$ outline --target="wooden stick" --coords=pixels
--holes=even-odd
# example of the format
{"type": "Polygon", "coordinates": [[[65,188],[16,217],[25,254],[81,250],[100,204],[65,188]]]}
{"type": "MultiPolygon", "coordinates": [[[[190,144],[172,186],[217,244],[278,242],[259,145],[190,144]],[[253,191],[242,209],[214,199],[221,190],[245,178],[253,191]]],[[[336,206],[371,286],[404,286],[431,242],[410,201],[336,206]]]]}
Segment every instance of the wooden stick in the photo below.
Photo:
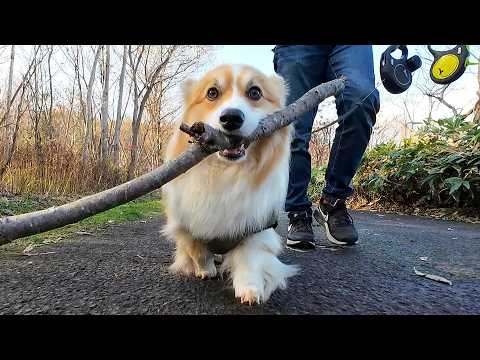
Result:
{"type": "Polygon", "coordinates": [[[197,123],[190,127],[182,125],[181,129],[191,135],[197,143],[193,145],[179,157],[148,173],[118,186],[64,205],[20,215],[4,217],[0,219],[0,245],[8,243],[19,238],[43,232],[71,224],[98,213],[128,202],[159,188],[187,171],[208,156],[217,151],[238,146],[240,142],[249,143],[270,135],[275,131],[290,124],[306,112],[311,110],[328,97],[336,95],[344,89],[346,78],[341,78],[320,85],[310,90],[294,103],[264,118],[252,135],[245,139],[237,137],[229,137],[223,133],[205,124],[197,123]]]}

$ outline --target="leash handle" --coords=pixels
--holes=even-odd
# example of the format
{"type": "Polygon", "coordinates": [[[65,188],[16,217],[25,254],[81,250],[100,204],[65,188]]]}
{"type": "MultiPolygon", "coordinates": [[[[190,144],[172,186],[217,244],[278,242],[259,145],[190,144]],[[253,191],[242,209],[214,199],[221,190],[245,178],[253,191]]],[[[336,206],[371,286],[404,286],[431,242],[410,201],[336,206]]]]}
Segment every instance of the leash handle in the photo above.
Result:
{"type": "Polygon", "coordinates": [[[468,45],[458,45],[451,49],[444,51],[434,50],[430,44],[426,46],[434,58],[430,70],[430,77],[433,82],[437,84],[446,85],[458,80],[464,73],[469,64],[469,49],[468,45]]]}

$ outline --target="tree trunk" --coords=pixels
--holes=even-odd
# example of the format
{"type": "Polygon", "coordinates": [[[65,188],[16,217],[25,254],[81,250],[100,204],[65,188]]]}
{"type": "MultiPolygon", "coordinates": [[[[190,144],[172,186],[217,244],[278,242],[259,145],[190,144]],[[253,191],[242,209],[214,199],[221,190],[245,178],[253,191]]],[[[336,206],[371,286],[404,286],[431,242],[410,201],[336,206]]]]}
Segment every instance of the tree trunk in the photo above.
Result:
{"type": "MultiPolygon", "coordinates": [[[[23,113],[21,113],[21,107],[23,103],[25,91],[27,84],[30,80],[32,76],[32,69],[35,69],[37,60],[36,58],[39,50],[40,46],[37,46],[35,51],[32,60],[29,65],[27,70],[22,79],[22,80],[14,92],[7,101],[8,114],[4,114],[4,115],[0,124],[8,117],[10,117],[11,107],[14,102],[21,89],[21,95],[17,109],[17,114],[14,128],[9,139],[11,140],[6,142],[4,149],[4,153],[0,161],[4,160],[0,164],[0,180],[1,180],[12,160],[16,145],[17,135],[19,127],[20,120],[23,113]]],[[[14,59],[14,54],[11,57],[11,66],[14,59]]]]}
{"type": "Polygon", "coordinates": [[[8,83],[7,94],[7,102],[6,104],[7,114],[10,108],[10,101],[12,94],[13,71],[14,66],[15,50],[15,45],[12,45],[11,48],[10,62],[9,73],[8,83]]]}
{"type": "MultiPolygon", "coordinates": [[[[23,103],[25,91],[26,84],[23,84],[20,98],[19,103],[17,107],[17,112],[15,124],[14,128],[12,132],[12,137],[11,141],[10,146],[7,147],[6,152],[5,160],[0,165],[0,180],[2,179],[12,160],[14,152],[15,152],[17,136],[21,119],[23,112],[21,111],[21,107],[23,103]]],[[[0,218],[0,235],[1,233],[2,221],[0,218]]],[[[1,239],[1,235],[0,236],[0,245],[2,244],[1,239]]]]}
{"type": "MultiPolygon", "coordinates": [[[[10,112],[11,106],[12,89],[13,77],[13,73],[15,54],[15,45],[11,45],[10,62],[9,71],[8,84],[6,98],[6,110],[4,118],[6,122],[5,131],[5,136],[4,140],[7,145],[11,143],[12,133],[12,128],[10,112]]],[[[7,156],[8,151],[5,146],[4,156],[7,156]]]]}
{"type": "Polygon", "coordinates": [[[79,98],[81,113],[86,128],[87,121],[86,120],[86,115],[85,104],[83,98],[82,87],[80,77],[79,50],[79,46],[77,46],[77,51],[75,61],[75,70],[77,82],[79,90],[79,98]]]}
{"type": "MultiPolygon", "coordinates": [[[[145,94],[143,96],[140,105],[138,105],[138,92],[135,92],[135,97],[134,106],[137,105],[137,111],[134,111],[134,115],[132,121],[132,132],[131,155],[131,160],[128,169],[128,180],[130,180],[134,177],[138,161],[138,134],[139,136],[141,122],[146,103],[155,85],[156,80],[160,74],[162,69],[166,66],[177,47],[174,44],[167,52],[166,58],[158,65],[152,75],[147,81],[145,94]]],[[[136,90],[137,85],[136,78],[136,74],[134,74],[134,85],[136,90]]]]}
{"type": "Polygon", "coordinates": [[[87,89],[86,110],[86,130],[83,147],[82,154],[82,161],[85,162],[89,159],[89,147],[90,146],[93,133],[93,113],[92,96],[94,81],[95,79],[96,67],[99,59],[101,47],[103,46],[99,45],[96,51],[94,60],[87,89]]]}
{"type": "Polygon", "coordinates": [[[33,99],[30,100],[29,108],[33,108],[30,112],[30,116],[34,123],[34,146],[36,159],[37,173],[37,178],[43,180],[44,176],[44,172],[45,164],[42,140],[41,131],[41,120],[43,113],[44,108],[43,105],[43,85],[42,87],[42,91],[39,91],[39,83],[43,84],[42,72],[40,68],[40,79],[38,79],[38,72],[37,74],[38,63],[33,72],[33,88],[31,91],[33,99]]]}
{"type": "Polygon", "coordinates": [[[127,55],[127,45],[124,45],[123,51],[123,55],[121,72],[119,82],[119,96],[117,106],[117,112],[116,117],[114,137],[113,144],[113,162],[115,167],[119,168],[120,158],[120,135],[123,118],[122,115],[122,104],[124,83],[126,67],[127,55]]]}
{"type": "Polygon", "coordinates": [[[51,63],[51,59],[53,51],[53,45],[51,45],[48,57],[48,65],[49,83],[50,101],[48,114],[47,135],[48,141],[51,141],[53,137],[53,86],[52,82],[51,63]]]}
{"type": "MultiPolygon", "coordinates": [[[[187,151],[177,158],[150,172],[136,179],[97,194],[89,196],[65,205],[25,214],[7,217],[0,219],[0,245],[10,242],[15,239],[46,231],[79,221],[90,216],[127,202],[152,191],[162,186],[185,172],[208,156],[215,152],[232,146],[232,139],[221,132],[206,125],[189,128],[183,131],[193,134],[199,143],[191,146],[187,151]],[[196,127],[199,131],[195,132],[196,127]]],[[[247,144],[270,135],[279,128],[287,126],[308,111],[313,109],[326,98],[337,94],[345,88],[345,78],[341,78],[320,85],[312,89],[291,105],[264,118],[251,136],[242,141],[247,144]]],[[[236,138],[234,147],[239,144],[236,138]]]]}
{"type": "MultiPolygon", "coordinates": [[[[138,116],[138,106],[139,94],[137,80],[137,72],[138,66],[140,62],[140,55],[138,60],[136,64],[134,62],[132,56],[132,50],[130,45],[128,53],[129,53],[130,65],[132,69],[132,78],[134,90],[133,106],[132,127],[131,155],[130,160],[127,171],[127,178],[128,180],[132,179],[135,170],[136,164],[136,142],[138,138],[138,130],[135,124],[137,120],[138,116]]],[[[143,54],[143,47],[142,52],[143,54]]]]}
{"type": "Polygon", "coordinates": [[[473,122],[479,124],[480,124],[480,60],[479,62],[477,72],[477,77],[478,85],[477,96],[478,98],[474,108],[474,115],[473,122]]]}
{"type": "Polygon", "coordinates": [[[130,162],[128,168],[127,179],[129,180],[133,179],[138,160],[138,148],[137,150],[138,142],[138,138],[140,127],[140,121],[137,121],[138,117],[138,106],[136,102],[134,102],[134,113],[132,121],[132,125],[131,148],[131,153],[130,162]]]}
{"type": "Polygon", "coordinates": [[[101,150],[101,162],[105,165],[108,155],[108,112],[109,90],[109,85],[110,63],[110,46],[106,44],[105,53],[105,71],[103,91],[102,97],[101,114],[100,120],[101,126],[100,148],[101,150]]]}

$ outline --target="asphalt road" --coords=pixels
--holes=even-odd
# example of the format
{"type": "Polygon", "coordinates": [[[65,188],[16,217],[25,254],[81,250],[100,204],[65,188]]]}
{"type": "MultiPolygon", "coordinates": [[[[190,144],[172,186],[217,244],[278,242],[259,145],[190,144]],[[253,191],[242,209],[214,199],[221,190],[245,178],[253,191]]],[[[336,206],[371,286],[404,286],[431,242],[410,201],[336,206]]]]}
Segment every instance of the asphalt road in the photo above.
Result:
{"type": "MultiPolygon", "coordinates": [[[[302,253],[286,249],[280,258],[285,262],[299,264],[302,269],[301,274],[291,279],[287,290],[274,292],[268,303],[251,307],[237,303],[228,282],[218,279],[202,280],[171,275],[167,271],[173,252],[173,245],[161,238],[158,231],[164,219],[159,218],[113,226],[92,235],[78,235],[62,242],[35,248],[32,253],[54,252],[49,254],[34,256],[19,255],[0,249],[0,314],[480,314],[480,225],[476,225],[414,217],[362,212],[354,212],[353,216],[360,235],[359,244],[350,248],[329,247],[319,226],[315,228],[320,245],[314,252],[302,253]],[[442,276],[452,281],[452,286],[414,275],[414,266],[420,271],[442,276]]],[[[285,235],[287,222],[284,217],[276,230],[285,235]]]]}

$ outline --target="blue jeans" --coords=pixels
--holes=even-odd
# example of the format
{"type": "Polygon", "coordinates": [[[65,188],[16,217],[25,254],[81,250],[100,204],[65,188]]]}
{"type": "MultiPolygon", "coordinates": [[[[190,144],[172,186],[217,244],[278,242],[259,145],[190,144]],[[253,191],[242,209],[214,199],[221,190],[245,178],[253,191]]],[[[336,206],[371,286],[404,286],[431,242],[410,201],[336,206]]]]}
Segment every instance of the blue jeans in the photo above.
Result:
{"type": "MultiPolygon", "coordinates": [[[[337,127],[329,158],[325,179],[326,183],[323,194],[336,198],[345,199],[353,193],[351,183],[367,147],[380,105],[379,94],[375,87],[375,79],[372,46],[328,45],[281,45],[274,48],[274,70],[285,79],[289,87],[288,104],[292,103],[313,87],[344,75],[348,78],[344,91],[336,97],[336,107],[338,116],[344,114],[355,104],[369,95],[362,105],[343,121],[337,127]]],[[[311,157],[309,151],[309,145],[313,123],[317,111],[315,110],[306,114],[294,124],[295,130],[291,146],[291,160],[288,192],[285,207],[286,212],[306,210],[312,206],[307,194],[307,190],[311,176],[311,157]]]]}

